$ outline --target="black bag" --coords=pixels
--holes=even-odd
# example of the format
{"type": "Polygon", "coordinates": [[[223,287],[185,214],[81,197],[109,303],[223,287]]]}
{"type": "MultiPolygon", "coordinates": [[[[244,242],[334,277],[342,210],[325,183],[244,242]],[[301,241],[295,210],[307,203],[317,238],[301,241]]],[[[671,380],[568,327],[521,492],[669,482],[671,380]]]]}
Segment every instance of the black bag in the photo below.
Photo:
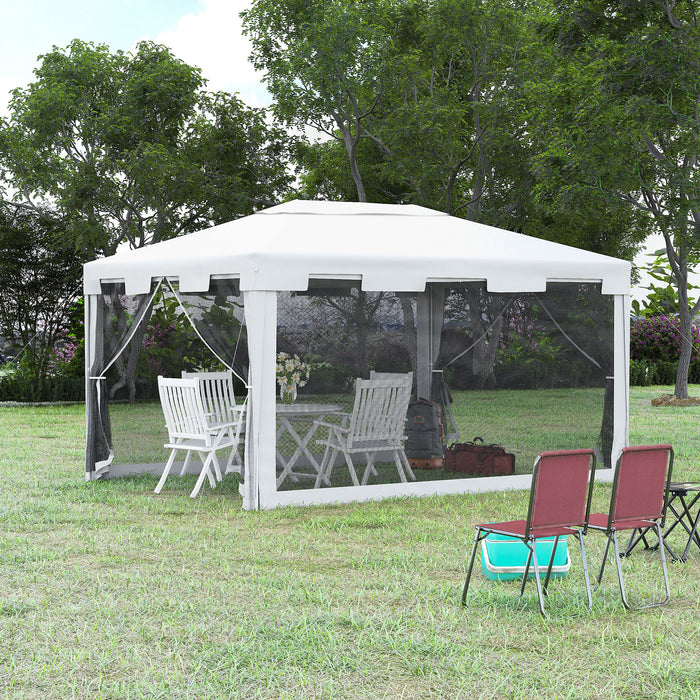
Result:
{"type": "Polygon", "coordinates": [[[427,399],[418,399],[417,401],[410,403],[407,412],[405,453],[410,463],[413,468],[439,468],[443,466],[443,448],[442,441],[444,434],[444,429],[441,419],[441,410],[439,405],[427,399]]]}

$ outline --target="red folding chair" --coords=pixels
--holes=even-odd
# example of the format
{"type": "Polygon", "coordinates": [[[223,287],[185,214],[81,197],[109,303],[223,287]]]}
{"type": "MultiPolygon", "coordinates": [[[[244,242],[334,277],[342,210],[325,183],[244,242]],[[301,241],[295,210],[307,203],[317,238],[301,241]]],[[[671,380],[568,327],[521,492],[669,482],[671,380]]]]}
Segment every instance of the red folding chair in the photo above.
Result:
{"type": "Polygon", "coordinates": [[[589,528],[606,532],[607,540],[599,574],[594,589],[598,588],[601,582],[611,542],[613,542],[622,601],[627,609],[632,609],[626,596],[617,537],[617,531],[654,528],[659,540],[659,548],[666,591],[666,599],[641,605],[637,609],[667,604],[671,598],[665,554],[665,544],[662,531],[666,510],[674,456],[671,445],[659,445],[628,447],[624,448],[616,466],[609,512],[590,514],[589,519],[589,528]]]}
{"type": "Polygon", "coordinates": [[[532,562],[541,615],[545,615],[543,596],[547,591],[556,549],[560,537],[566,535],[577,535],[580,545],[589,611],[592,606],[592,597],[583,536],[586,531],[596,464],[593,449],[545,452],[539,455],[534,465],[530,498],[527,519],[496,523],[477,524],[474,543],[462,597],[462,604],[465,605],[477,549],[480,541],[492,532],[520,539],[529,549],[519,597],[522,597],[532,562]],[[540,571],[535,544],[538,539],[555,537],[544,583],[540,582],[540,571]]]}

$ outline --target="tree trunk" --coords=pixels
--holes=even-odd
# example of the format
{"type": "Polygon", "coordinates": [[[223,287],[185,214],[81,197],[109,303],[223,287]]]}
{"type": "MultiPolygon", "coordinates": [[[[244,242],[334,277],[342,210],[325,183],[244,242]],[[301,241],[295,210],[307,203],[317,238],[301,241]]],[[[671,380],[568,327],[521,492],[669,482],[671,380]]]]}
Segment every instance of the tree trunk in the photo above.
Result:
{"type": "Polygon", "coordinates": [[[355,309],[353,313],[357,336],[356,339],[356,353],[355,362],[356,372],[358,377],[368,377],[369,371],[368,352],[369,326],[370,320],[367,316],[366,309],[366,293],[359,290],[355,305],[355,309]]]}
{"type": "Polygon", "coordinates": [[[357,145],[359,141],[359,125],[358,128],[358,135],[353,136],[348,128],[342,128],[341,131],[343,140],[346,150],[350,167],[351,175],[357,191],[358,202],[367,202],[367,197],[362,177],[359,168],[356,155],[357,151],[357,145]]]}
{"type": "Polygon", "coordinates": [[[503,318],[499,317],[491,329],[489,338],[483,338],[474,349],[473,373],[477,388],[495,388],[497,384],[494,369],[495,359],[503,324],[503,318]]]}
{"type": "Polygon", "coordinates": [[[367,198],[366,193],[360,171],[357,163],[356,154],[356,148],[353,147],[350,156],[350,164],[352,177],[356,187],[358,198],[358,202],[367,202],[367,198]]]}
{"type": "Polygon", "coordinates": [[[496,387],[496,380],[494,370],[495,358],[503,323],[503,318],[499,317],[491,330],[489,338],[485,335],[487,326],[483,323],[481,301],[481,290],[480,285],[475,287],[467,288],[467,297],[469,305],[472,337],[475,343],[472,358],[472,376],[476,388],[496,387]]]}
{"type": "Polygon", "coordinates": [[[689,397],[688,390],[688,379],[692,349],[692,320],[688,305],[687,274],[687,265],[684,260],[679,266],[680,276],[677,280],[678,288],[679,315],[681,338],[681,347],[676,376],[674,394],[677,399],[685,399],[689,397]]]}
{"type": "MultiPolygon", "coordinates": [[[[136,395],[136,372],[141,351],[144,337],[152,309],[152,304],[146,311],[140,324],[130,341],[128,346],[115,364],[120,379],[110,388],[110,398],[114,398],[117,392],[123,387],[127,388],[129,400],[131,404],[135,403],[136,395]],[[126,353],[126,363],[123,358],[126,353]]],[[[126,315],[122,312],[123,320],[120,318],[120,326],[122,334],[127,332],[126,315]]],[[[141,308],[137,308],[134,317],[138,316],[141,308]]],[[[113,308],[117,309],[122,308],[113,304],[113,308]]]]}

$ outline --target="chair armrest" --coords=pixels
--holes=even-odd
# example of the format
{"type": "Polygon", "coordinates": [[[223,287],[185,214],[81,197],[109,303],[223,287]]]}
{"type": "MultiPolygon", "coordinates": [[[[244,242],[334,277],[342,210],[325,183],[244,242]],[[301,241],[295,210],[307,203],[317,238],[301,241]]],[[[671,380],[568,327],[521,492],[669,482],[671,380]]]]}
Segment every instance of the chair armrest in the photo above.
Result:
{"type": "Polygon", "coordinates": [[[331,414],[334,417],[339,417],[342,421],[339,423],[330,423],[321,419],[317,419],[313,422],[318,422],[327,425],[332,425],[336,427],[345,427],[348,425],[349,421],[352,416],[352,413],[344,412],[335,412],[331,414]]]}
{"type": "Polygon", "coordinates": [[[236,428],[241,422],[240,418],[229,421],[213,422],[207,421],[207,428],[212,431],[216,430],[220,430],[231,427],[236,428]]]}

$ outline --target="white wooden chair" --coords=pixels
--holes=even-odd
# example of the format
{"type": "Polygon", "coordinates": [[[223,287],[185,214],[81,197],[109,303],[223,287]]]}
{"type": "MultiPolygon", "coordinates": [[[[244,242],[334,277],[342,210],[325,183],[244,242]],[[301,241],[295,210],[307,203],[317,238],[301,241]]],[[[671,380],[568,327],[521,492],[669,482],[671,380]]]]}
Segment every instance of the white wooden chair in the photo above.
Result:
{"type": "Polygon", "coordinates": [[[206,476],[213,489],[222,478],[216,452],[221,449],[229,449],[236,450],[240,439],[242,421],[239,414],[237,419],[219,422],[212,419],[204,407],[199,379],[171,379],[158,376],[158,384],[161,404],[165,418],[169,437],[165,447],[171,450],[169,457],[162,475],[155,489],[155,493],[160,493],[173,465],[178,452],[185,451],[186,457],[180,473],[181,477],[186,471],[193,452],[198,456],[202,464],[202,469],[190,495],[193,499],[199,492],[206,476]]]}
{"type": "Polygon", "coordinates": [[[342,452],[354,486],[360,486],[352,457],[359,454],[365,455],[366,463],[361,485],[366,485],[370,474],[375,473],[374,462],[377,454],[391,452],[401,481],[416,480],[404,452],[403,445],[405,438],[405,420],[411,392],[411,378],[403,374],[400,378],[384,379],[356,380],[356,390],[353,414],[343,414],[343,421],[340,425],[316,420],[316,427],[325,426],[328,430],[328,438],[316,441],[326,447],[314,488],[319,488],[322,480],[328,482],[338,453],[342,452]]]}
{"type": "Polygon", "coordinates": [[[238,444],[242,444],[245,434],[245,405],[237,405],[234,392],[233,375],[231,371],[217,372],[190,372],[182,371],[182,378],[191,379],[195,378],[199,380],[200,392],[206,413],[209,421],[218,424],[242,421],[240,437],[235,449],[231,451],[226,466],[225,473],[235,472],[240,474],[242,461],[238,452],[238,444]]]}

